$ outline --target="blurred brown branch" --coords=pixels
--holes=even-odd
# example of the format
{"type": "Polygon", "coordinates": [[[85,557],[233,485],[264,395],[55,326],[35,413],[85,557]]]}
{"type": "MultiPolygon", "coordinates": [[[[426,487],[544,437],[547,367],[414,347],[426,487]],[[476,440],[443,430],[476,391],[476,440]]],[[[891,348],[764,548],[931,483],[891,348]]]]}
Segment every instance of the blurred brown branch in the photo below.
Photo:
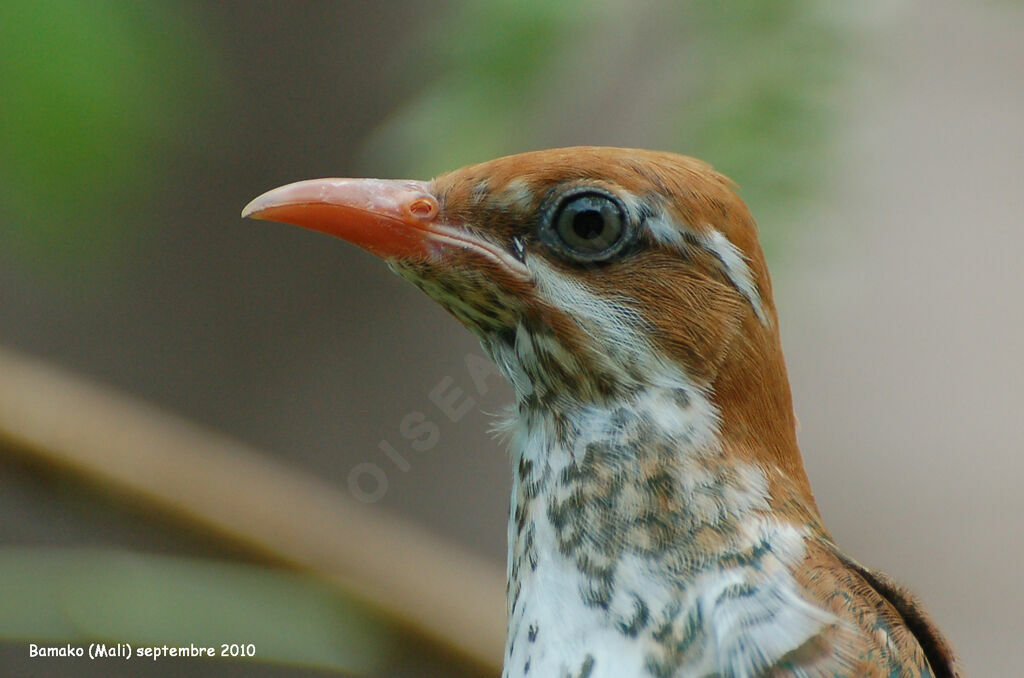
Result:
{"type": "Polygon", "coordinates": [[[254,449],[36,359],[0,347],[0,437],[23,452],[74,471],[110,487],[126,491],[178,516],[212,529],[254,550],[322,576],[375,608],[488,669],[499,666],[504,636],[504,576],[498,569],[460,547],[428,535],[413,525],[349,500],[329,484],[275,462],[254,449]]]}

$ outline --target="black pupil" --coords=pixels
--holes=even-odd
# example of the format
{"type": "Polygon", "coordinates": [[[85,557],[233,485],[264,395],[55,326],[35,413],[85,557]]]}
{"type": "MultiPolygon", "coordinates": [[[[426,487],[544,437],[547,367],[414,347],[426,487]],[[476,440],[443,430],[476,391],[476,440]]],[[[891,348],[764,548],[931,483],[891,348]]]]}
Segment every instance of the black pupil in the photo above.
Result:
{"type": "Polygon", "coordinates": [[[596,210],[585,210],[574,215],[572,225],[574,231],[581,239],[592,240],[600,236],[604,228],[604,219],[601,213],[596,210]]]}
{"type": "Polygon", "coordinates": [[[566,196],[562,203],[541,230],[542,237],[565,257],[582,261],[600,261],[612,256],[622,249],[627,233],[627,225],[623,209],[615,200],[596,191],[566,196]]]}

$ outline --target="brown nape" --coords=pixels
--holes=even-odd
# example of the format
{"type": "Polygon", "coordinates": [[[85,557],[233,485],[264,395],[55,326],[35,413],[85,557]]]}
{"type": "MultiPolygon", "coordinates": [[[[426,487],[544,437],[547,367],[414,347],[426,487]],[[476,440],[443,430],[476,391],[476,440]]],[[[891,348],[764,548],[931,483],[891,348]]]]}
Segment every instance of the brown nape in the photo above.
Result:
{"type": "MultiPolygon", "coordinates": [[[[631,289],[629,279],[608,281],[641,301],[643,307],[658,311],[647,316],[653,326],[652,339],[660,351],[676,360],[697,383],[709,387],[722,417],[722,442],[730,453],[764,466],[771,483],[786,480],[813,514],[817,512],[796,440],[796,424],[787,374],[769,287],[762,288],[762,302],[768,321],[762,324],[749,304],[734,287],[710,273],[714,266],[708,262],[702,269],[691,267],[681,274],[677,269],[671,277],[658,275],[655,258],[644,269],[654,271],[656,275],[645,276],[643,289],[631,289]],[[777,467],[781,474],[770,472],[777,467]]],[[[779,495],[791,496],[794,492],[788,491],[779,495]]]]}
{"type": "Polygon", "coordinates": [[[752,314],[744,319],[743,327],[713,385],[713,398],[722,413],[722,443],[732,454],[760,463],[767,471],[770,482],[785,480],[792,485],[816,517],[818,512],[800,454],[796,436],[796,424],[787,374],[777,330],[764,326],[752,314]],[[776,467],[782,472],[777,474],[770,472],[776,467]]]}

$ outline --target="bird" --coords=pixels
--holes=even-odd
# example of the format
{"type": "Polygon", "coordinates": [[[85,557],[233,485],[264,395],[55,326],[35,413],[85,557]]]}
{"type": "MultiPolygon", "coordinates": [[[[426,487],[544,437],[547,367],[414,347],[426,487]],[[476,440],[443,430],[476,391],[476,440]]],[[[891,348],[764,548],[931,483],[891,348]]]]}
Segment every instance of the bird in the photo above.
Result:
{"type": "Polygon", "coordinates": [[[730,180],[699,159],[660,151],[584,146],[526,152],[456,169],[428,181],[330,178],[301,181],[268,191],[244,207],[243,216],[292,224],[337,236],[384,259],[392,270],[427,294],[470,330],[511,385],[516,399],[506,423],[512,466],[507,575],[508,617],[503,678],[616,678],[886,676],[947,678],[960,675],[954,652],[917,598],[879,571],[866,568],[839,548],[824,525],[804,469],[769,275],[754,219],[730,180]]]}

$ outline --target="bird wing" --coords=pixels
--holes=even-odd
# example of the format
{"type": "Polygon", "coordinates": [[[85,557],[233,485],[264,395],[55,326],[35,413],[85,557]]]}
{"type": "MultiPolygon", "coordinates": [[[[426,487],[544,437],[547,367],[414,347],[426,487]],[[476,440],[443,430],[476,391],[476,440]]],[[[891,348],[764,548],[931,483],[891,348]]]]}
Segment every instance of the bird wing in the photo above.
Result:
{"type": "Polygon", "coordinates": [[[842,675],[877,676],[897,675],[918,678],[960,678],[952,649],[914,596],[896,584],[886,575],[864,567],[846,555],[828,538],[809,539],[805,563],[795,574],[807,595],[842,621],[840,626],[826,630],[817,638],[778,663],[773,677],[832,675],[837,667],[843,671],[842,675]]]}
{"type": "Polygon", "coordinates": [[[837,554],[845,566],[858,574],[872,590],[892,606],[901,619],[903,623],[920,645],[935,678],[958,678],[959,672],[952,647],[929,616],[923,605],[911,592],[900,586],[884,573],[864,567],[839,551],[837,554]]]}

